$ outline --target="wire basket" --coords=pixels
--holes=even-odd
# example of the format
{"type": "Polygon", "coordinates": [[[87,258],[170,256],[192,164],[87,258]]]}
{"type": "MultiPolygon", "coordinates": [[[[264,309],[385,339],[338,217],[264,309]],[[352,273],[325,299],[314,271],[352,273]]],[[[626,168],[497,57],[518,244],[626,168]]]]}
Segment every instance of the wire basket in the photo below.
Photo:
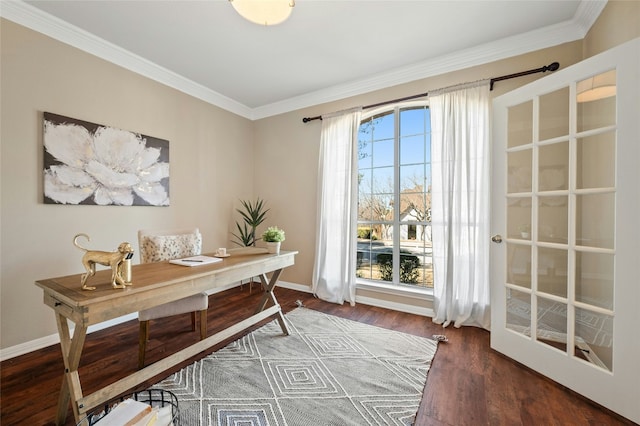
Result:
{"type": "Polygon", "coordinates": [[[139,391],[119,397],[117,401],[113,401],[107,404],[99,411],[96,409],[93,414],[89,414],[76,425],[79,426],[93,426],[120,403],[126,399],[132,399],[149,405],[152,407],[162,408],[171,405],[171,415],[172,425],[179,426],[178,416],[179,412],[177,395],[167,390],[150,388],[145,390],[139,391]]]}

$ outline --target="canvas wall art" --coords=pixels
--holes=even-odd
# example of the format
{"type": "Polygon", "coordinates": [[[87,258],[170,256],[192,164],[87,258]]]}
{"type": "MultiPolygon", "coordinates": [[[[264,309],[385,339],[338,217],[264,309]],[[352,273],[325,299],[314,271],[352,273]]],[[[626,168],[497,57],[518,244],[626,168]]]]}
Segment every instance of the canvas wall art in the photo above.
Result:
{"type": "Polygon", "coordinates": [[[45,111],[43,116],[44,130],[44,204],[147,206],[169,206],[169,141],[50,113],[45,111]]]}

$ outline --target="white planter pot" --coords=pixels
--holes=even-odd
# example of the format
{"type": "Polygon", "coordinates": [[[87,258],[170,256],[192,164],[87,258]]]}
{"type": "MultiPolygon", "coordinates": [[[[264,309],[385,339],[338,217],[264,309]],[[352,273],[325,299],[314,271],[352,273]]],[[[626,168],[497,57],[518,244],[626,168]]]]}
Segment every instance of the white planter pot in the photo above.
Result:
{"type": "Polygon", "coordinates": [[[279,254],[280,250],[281,242],[267,242],[267,247],[268,253],[277,254],[279,254]]]}

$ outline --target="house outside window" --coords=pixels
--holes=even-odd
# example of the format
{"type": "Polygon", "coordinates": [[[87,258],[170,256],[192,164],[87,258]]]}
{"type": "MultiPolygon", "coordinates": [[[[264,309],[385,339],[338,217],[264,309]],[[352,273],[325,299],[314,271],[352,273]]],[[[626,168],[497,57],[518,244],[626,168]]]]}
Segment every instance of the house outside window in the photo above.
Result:
{"type": "Polygon", "coordinates": [[[358,149],[358,212],[357,265],[356,274],[359,283],[417,289],[429,292],[433,287],[431,226],[431,142],[430,113],[427,103],[411,103],[376,111],[363,119],[359,130],[358,149]]]}

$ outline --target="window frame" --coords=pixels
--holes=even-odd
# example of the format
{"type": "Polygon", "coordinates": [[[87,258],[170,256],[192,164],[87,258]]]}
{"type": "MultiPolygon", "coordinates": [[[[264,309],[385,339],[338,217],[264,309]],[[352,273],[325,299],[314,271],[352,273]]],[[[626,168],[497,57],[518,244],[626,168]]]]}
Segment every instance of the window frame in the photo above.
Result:
{"type": "MultiPolygon", "coordinates": [[[[408,109],[429,107],[429,100],[421,100],[387,105],[364,112],[361,117],[361,124],[375,116],[390,113],[394,113],[393,149],[394,153],[393,170],[394,181],[393,186],[393,197],[394,205],[400,206],[401,191],[400,172],[401,165],[400,150],[400,111],[408,109]]],[[[385,294],[404,296],[419,299],[432,300],[433,292],[433,287],[414,286],[400,282],[400,256],[393,256],[393,282],[356,277],[356,287],[362,289],[385,294]]],[[[400,222],[401,209],[394,209],[392,223],[394,228],[393,237],[393,254],[400,254],[401,232],[401,226],[418,225],[416,221],[400,222]]],[[[353,195],[358,199],[360,195],[360,187],[353,195]]],[[[428,180],[431,181],[431,175],[428,180]]],[[[369,221],[373,223],[377,221],[369,221]]]]}

